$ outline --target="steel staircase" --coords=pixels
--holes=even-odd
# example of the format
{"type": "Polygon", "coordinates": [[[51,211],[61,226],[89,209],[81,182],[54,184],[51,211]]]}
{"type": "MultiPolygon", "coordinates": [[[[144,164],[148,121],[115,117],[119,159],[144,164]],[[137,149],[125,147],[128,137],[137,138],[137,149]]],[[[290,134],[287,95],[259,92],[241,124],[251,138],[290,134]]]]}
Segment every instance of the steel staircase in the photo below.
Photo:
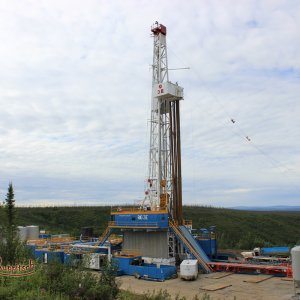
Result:
{"type": "Polygon", "coordinates": [[[103,245],[108,238],[111,234],[112,232],[112,228],[109,226],[107,226],[105,230],[102,234],[97,243],[95,244],[98,246],[103,246],[103,245]]]}
{"type": "Polygon", "coordinates": [[[197,243],[192,235],[188,229],[184,226],[179,226],[180,229],[182,233],[185,237],[190,243],[193,247],[201,256],[206,263],[209,263],[210,261],[210,260],[204,251],[198,243],[197,243]]]}
{"type": "Polygon", "coordinates": [[[182,228],[173,222],[169,220],[170,227],[173,232],[177,238],[182,244],[187,251],[196,259],[198,260],[198,263],[206,273],[208,273],[212,272],[212,269],[209,264],[210,261],[206,255],[193,239],[192,235],[190,234],[186,228],[182,228]]]}

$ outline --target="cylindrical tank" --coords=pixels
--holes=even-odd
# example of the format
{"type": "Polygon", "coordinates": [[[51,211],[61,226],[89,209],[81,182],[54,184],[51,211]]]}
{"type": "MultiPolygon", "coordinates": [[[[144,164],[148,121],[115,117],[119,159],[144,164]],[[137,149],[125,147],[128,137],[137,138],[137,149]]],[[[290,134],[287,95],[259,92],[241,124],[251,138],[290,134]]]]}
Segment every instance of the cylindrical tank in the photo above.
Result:
{"type": "Polygon", "coordinates": [[[30,240],[34,240],[39,238],[39,226],[31,225],[29,226],[27,226],[27,239],[30,240]]]}
{"type": "Polygon", "coordinates": [[[300,286],[300,246],[295,246],[291,251],[292,260],[293,278],[295,283],[299,288],[300,286]]]}
{"type": "Polygon", "coordinates": [[[20,240],[23,242],[27,240],[27,228],[28,227],[18,226],[18,231],[20,240]]]}
{"type": "Polygon", "coordinates": [[[288,247],[273,247],[269,248],[260,248],[260,255],[265,256],[289,256],[290,250],[290,248],[288,247]]]}

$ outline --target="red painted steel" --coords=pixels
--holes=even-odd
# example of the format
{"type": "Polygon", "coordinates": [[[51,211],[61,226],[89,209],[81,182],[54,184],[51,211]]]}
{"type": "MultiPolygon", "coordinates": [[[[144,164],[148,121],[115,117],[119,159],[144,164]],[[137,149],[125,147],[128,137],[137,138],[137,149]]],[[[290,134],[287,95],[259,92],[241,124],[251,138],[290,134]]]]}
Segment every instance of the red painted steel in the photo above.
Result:
{"type": "Polygon", "coordinates": [[[271,275],[286,276],[290,276],[291,271],[290,269],[290,265],[285,264],[277,265],[265,265],[253,264],[235,263],[213,262],[209,263],[209,264],[214,271],[222,271],[240,273],[258,273],[271,275]]]}

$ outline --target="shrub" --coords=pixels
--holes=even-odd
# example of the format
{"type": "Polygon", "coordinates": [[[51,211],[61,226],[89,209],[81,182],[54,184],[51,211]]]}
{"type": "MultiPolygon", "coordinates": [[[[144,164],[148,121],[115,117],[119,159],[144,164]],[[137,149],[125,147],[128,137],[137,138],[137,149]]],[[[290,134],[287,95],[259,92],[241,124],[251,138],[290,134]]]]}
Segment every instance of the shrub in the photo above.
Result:
{"type": "Polygon", "coordinates": [[[84,270],[80,267],[72,267],[66,266],[58,262],[54,261],[46,265],[37,263],[34,275],[17,278],[0,278],[0,299],[3,300],[28,299],[52,299],[64,299],[105,300],[111,300],[116,299],[119,291],[115,278],[114,267],[108,263],[100,278],[99,274],[93,273],[88,270],[84,270]]]}

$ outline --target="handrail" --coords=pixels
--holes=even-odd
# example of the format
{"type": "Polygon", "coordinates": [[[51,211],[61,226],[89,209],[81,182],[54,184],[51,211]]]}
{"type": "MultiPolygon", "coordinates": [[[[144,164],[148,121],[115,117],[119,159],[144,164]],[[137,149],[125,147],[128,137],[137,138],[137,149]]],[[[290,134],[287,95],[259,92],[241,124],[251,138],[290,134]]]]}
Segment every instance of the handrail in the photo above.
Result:
{"type": "Polygon", "coordinates": [[[153,210],[149,210],[145,208],[141,207],[123,207],[125,208],[119,207],[112,207],[111,209],[111,213],[128,213],[132,212],[149,213],[166,213],[168,212],[167,209],[163,209],[159,208],[153,210]]]}
{"type": "Polygon", "coordinates": [[[192,226],[192,220],[183,220],[183,224],[186,226],[192,226]]]}
{"type": "Polygon", "coordinates": [[[110,225],[108,225],[102,234],[99,238],[98,243],[95,244],[98,245],[96,244],[100,245],[105,242],[104,240],[105,238],[108,234],[110,230],[111,230],[110,225]]]}
{"type": "Polygon", "coordinates": [[[174,230],[176,235],[179,237],[189,250],[197,259],[203,268],[204,267],[207,272],[213,271],[212,270],[211,266],[207,264],[197,252],[194,248],[177,227],[176,223],[171,221],[170,220],[170,225],[173,230],[174,230]]]}
{"type": "Polygon", "coordinates": [[[135,223],[131,222],[123,222],[117,221],[119,222],[114,221],[110,221],[109,224],[110,227],[144,227],[153,227],[157,228],[159,227],[159,223],[157,222],[147,222],[141,221],[140,223],[138,222],[135,223]]]}
{"type": "Polygon", "coordinates": [[[125,249],[118,252],[115,252],[114,255],[115,256],[131,257],[142,256],[142,254],[139,250],[131,249],[125,249]]]}

